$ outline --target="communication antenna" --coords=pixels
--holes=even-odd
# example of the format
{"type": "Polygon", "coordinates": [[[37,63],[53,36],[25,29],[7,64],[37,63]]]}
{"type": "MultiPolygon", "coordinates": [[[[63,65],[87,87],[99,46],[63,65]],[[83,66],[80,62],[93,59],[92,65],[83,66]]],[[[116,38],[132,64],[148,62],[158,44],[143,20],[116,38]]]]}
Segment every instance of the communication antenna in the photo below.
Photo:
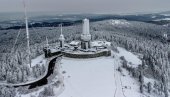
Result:
{"type": "Polygon", "coordinates": [[[63,26],[62,22],[59,26],[61,27],[61,36],[63,31],[62,24],[63,26]]]}
{"type": "Polygon", "coordinates": [[[27,51],[29,60],[30,68],[31,66],[31,56],[30,46],[30,42],[29,38],[30,40],[29,36],[29,32],[28,23],[27,10],[25,0],[23,0],[24,9],[25,15],[25,24],[26,28],[27,42],[27,51]]]}

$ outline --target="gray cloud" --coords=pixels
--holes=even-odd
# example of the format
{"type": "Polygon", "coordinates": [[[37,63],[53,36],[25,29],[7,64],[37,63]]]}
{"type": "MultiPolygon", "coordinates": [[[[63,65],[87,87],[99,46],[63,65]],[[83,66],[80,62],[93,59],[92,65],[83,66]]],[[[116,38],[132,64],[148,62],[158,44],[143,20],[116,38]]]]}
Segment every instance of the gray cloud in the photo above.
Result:
{"type": "MultiPolygon", "coordinates": [[[[24,0],[27,2],[27,6],[29,11],[42,12],[49,12],[68,13],[126,13],[143,12],[150,12],[165,11],[170,10],[170,5],[169,7],[170,1],[170,0],[24,0]]],[[[23,11],[23,9],[22,0],[0,0],[0,12],[19,12],[23,11]]]]}

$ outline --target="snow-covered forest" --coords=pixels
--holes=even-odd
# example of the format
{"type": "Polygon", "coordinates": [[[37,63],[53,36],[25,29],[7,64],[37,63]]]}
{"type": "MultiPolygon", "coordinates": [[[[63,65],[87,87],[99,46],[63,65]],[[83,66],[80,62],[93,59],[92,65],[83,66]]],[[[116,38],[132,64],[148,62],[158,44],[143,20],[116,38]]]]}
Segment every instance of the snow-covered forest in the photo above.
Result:
{"type": "MultiPolygon", "coordinates": [[[[146,89],[150,93],[151,91],[157,94],[162,94],[168,97],[168,92],[170,88],[170,66],[169,62],[170,54],[170,48],[169,43],[163,36],[164,33],[170,33],[170,28],[159,25],[151,24],[142,22],[121,20],[117,20],[111,19],[113,20],[106,20],[102,21],[94,22],[90,24],[90,32],[92,35],[92,40],[106,40],[112,43],[112,50],[118,53],[117,47],[122,47],[138,56],[143,62],[136,67],[127,64],[133,64],[128,62],[124,57],[121,57],[123,67],[119,68],[121,72],[121,68],[128,70],[131,75],[135,78],[139,79],[140,85],[140,90],[142,94],[146,89]],[[156,80],[155,81],[154,84],[150,82],[146,83],[144,77],[156,80]]],[[[17,83],[24,82],[28,81],[28,76],[35,78],[39,77],[44,73],[45,69],[45,64],[41,65],[37,63],[32,71],[28,66],[28,57],[26,51],[26,34],[24,29],[19,30],[1,30],[0,33],[0,75],[0,83],[17,83]]],[[[60,31],[60,27],[42,27],[38,28],[32,27],[34,28],[30,28],[30,33],[31,55],[32,60],[38,56],[43,54],[43,48],[46,43],[46,36],[49,40],[49,44],[54,44],[58,42],[60,31]]],[[[75,24],[75,25],[63,27],[63,33],[65,37],[67,43],[73,40],[80,40],[80,35],[82,32],[82,24],[75,24]]],[[[17,94],[15,93],[16,89],[14,88],[1,86],[0,97],[12,97],[17,94]]],[[[47,86],[46,90],[51,90],[47,86]]]]}

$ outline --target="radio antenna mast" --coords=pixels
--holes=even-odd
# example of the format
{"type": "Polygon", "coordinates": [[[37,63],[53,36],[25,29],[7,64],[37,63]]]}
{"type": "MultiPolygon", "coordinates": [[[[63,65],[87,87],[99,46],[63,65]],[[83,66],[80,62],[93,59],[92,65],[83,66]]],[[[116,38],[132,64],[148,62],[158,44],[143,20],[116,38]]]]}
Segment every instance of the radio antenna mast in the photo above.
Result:
{"type": "Polygon", "coordinates": [[[30,68],[31,66],[31,55],[30,46],[29,33],[28,23],[27,10],[25,0],[23,0],[24,9],[25,11],[24,10],[25,14],[25,24],[26,28],[27,42],[27,51],[29,60],[30,68]]]}

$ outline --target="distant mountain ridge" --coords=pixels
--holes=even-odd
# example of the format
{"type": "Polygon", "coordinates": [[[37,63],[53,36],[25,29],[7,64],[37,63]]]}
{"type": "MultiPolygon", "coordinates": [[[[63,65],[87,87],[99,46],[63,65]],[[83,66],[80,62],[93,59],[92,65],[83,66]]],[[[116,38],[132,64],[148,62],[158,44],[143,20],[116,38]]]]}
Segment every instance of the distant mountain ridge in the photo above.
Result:
{"type": "MultiPolygon", "coordinates": [[[[57,26],[61,23],[63,23],[65,27],[66,26],[75,25],[73,24],[81,23],[81,20],[85,18],[89,18],[91,22],[106,20],[111,19],[122,19],[130,21],[137,21],[149,23],[160,25],[163,25],[169,27],[170,23],[170,11],[165,11],[167,12],[156,13],[146,14],[142,14],[126,15],[122,15],[104,14],[57,14],[53,13],[53,15],[51,15],[47,13],[47,15],[44,14],[46,13],[37,14],[39,13],[32,13],[29,18],[29,22],[30,26],[29,27],[33,26],[34,27],[50,27],[57,26]]],[[[0,28],[1,30],[12,29],[18,29],[23,27],[23,14],[21,13],[0,13],[0,28]]]]}

